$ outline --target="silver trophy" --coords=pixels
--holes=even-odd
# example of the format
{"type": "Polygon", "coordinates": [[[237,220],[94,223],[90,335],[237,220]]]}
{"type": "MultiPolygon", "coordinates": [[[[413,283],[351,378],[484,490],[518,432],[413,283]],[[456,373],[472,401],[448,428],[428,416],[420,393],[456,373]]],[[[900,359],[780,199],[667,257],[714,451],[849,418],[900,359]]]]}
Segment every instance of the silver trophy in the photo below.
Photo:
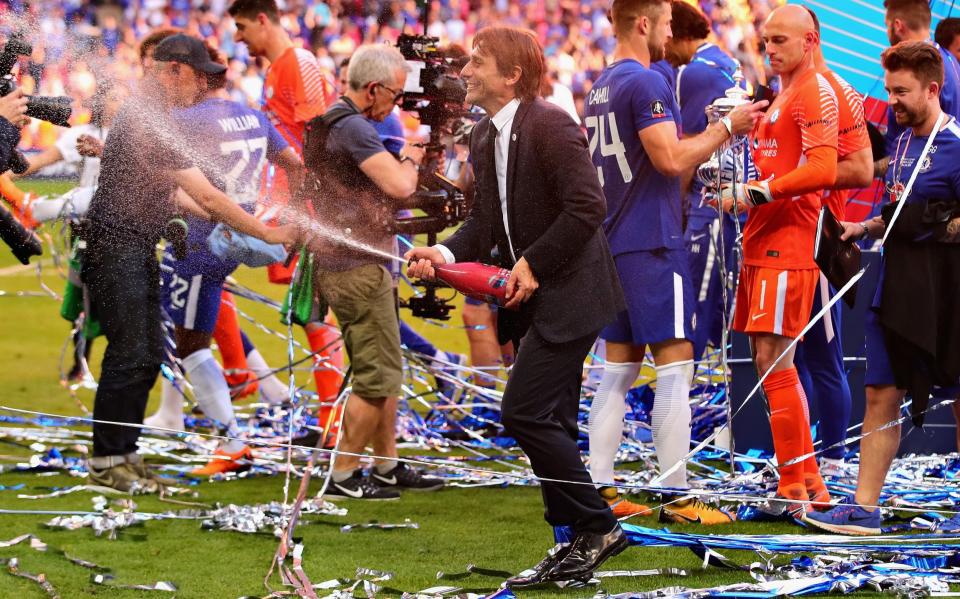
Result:
{"type": "MultiPolygon", "coordinates": [[[[732,215],[725,215],[717,201],[717,219],[711,229],[711,243],[718,259],[720,274],[724,283],[722,287],[723,301],[725,308],[725,321],[722,330],[720,352],[721,370],[727,395],[727,422],[726,439],[731,475],[735,472],[734,466],[733,419],[729,359],[729,338],[733,318],[736,289],[739,283],[739,266],[742,260],[741,234],[736,206],[732,215]],[[734,233],[731,241],[723,232],[724,224],[732,225],[734,233]],[[732,263],[728,263],[726,245],[733,242],[732,263]]],[[[723,184],[736,185],[745,179],[746,136],[733,136],[697,169],[697,177],[703,185],[701,202],[717,198],[723,184]]],[[[714,123],[729,115],[736,107],[752,103],[749,94],[742,86],[744,78],[739,67],[733,75],[734,85],[705,109],[709,123],[714,123]]],[[[719,435],[717,445],[724,446],[720,439],[719,435]]]]}
{"type": "MultiPolygon", "coordinates": [[[[729,179],[722,176],[722,170],[729,168],[729,164],[737,162],[733,159],[740,153],[744,139],[741,135],[730,140],[708,160],[698,167],[697,174],[700,181],[706,188],[714,190],[718,189],[721,183],[721,179],[729,179]]],[[[737,107],[751,102],[748,92],[742,87],[743,79],[742,71],[738,68],[733,75],[734,86],[726,90],[724,96],[717,99],[705,109],[709,123],[714,123],[728,115],[737,107]]]]}

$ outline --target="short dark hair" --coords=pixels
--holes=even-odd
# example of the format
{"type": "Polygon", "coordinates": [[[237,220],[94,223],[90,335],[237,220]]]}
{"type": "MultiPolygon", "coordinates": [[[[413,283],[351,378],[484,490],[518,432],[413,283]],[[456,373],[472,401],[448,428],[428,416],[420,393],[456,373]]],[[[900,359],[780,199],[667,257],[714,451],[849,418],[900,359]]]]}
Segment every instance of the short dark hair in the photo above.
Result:
{"type": "Polygon", "coordinates": [[[950,47],[957,36],[960,35],[960,18],[954,17],[942,19],[938,24],[935,31],[935,42],[946,50],[950,47]]]}
{"type": "Polygon", "coordinates": [[[710,23],[706,16],[697,8],[682,0],[672,0],[672,36],[674,40],[682,41],[706,39],[711,33],[710,23]]]}
{"type": "Polygon", "coordinates": [[[253,20],[261,13],[265,14],[272,23],[279,23],[279,10],[275,0],[235,0],[230,6],[227,13],[234,18],[240,17],[253,20]]]}
{"type": "Polygon", "coordinates": [[[942,58],[939,50],[929,43],[918,41],[905,41],[886,49],[881,55],[881,62],[884,69],[889,72],[893,72],[905,70],[912,72],[916,78],[926,85],[935,80],[942,89],[944,80],[944,67],[942,58]]]}
{"type": "Polygon", "coordinates": [[[473,48],[494,59],[499,73],[504,76],[512,76],[514,68],[519,67],[522,73],[515,87],[516,96],[522,100],[529,101],[534,99],[539,95],[545,68],[545,61],[542,49],[534,34],[528,30],[502,26],[491,26],[479,30],[473,39],[473,48]]]}
{"type": "Polygon", "coordinates": [[[820,22],[814,10],[806,5],[800,5],[808,12],[813,22],[815,31],[819,36],[821,32],[821,27],[820,22]]]}
{"type": "Polygon", "coordinates": [[[889,18],[898,18],[902,20],[910,30],[914,31],[930,27],[931,21],[931,11],[928,0],[884,0],[884,7],[889,18]]]}
{"type": "Polygon", "coordinates": [[[142,40],[139,49],[139,58],[142,64],[148,53],[167,38],[182,32],[176,28],[160,28],[152,31],[142,40]]]}
{"type": "Polygon", "coordinates": [[[619,36],[628,33],[636,19],[640,16],[644,15],[649,17],[651,9],[671,2],[671,0],[614,0],[611,9],[611,20],[613,24],[615,34],[619,36]]]}

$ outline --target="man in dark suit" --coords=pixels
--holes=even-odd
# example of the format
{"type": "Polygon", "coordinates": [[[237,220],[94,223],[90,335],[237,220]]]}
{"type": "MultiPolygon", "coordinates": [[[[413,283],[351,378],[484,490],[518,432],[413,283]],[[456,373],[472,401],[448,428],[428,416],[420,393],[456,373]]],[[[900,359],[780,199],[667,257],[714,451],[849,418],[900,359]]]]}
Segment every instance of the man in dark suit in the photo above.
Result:
{"type": "Polygon", "coordinates": [[[471,149],[476,177],[476,199],[467,221],[442,245],[408,251],[409,275],[428,279],[434,275],[432,264],[491,259],[491,251],[496,248],[500,265],[512,271],[507,284],[508,308],[499,310],[498,329],[501,342],[510,340],[520,349],[502,400],[502,421],[508,434],[515,436],[541,481],[547,523],[572,527],[576,534],[573,541],[529,570],[507,581],[513,587],[588,577],[601,563],[627,546],[624,534],[605,501],[598,495],[582,462],[577,445],[577,415],[583,362],[602,327],[624,308],[622,293],[601,224],[605,216],[605,200],[581,130],[567,113],[537,97],[543,70],[543,52],[531,32],[492,26],[477,33],[470,61],[461,72],[468,89],[466,101],[485,109],[487,116],[473,129],[471,149]]]}

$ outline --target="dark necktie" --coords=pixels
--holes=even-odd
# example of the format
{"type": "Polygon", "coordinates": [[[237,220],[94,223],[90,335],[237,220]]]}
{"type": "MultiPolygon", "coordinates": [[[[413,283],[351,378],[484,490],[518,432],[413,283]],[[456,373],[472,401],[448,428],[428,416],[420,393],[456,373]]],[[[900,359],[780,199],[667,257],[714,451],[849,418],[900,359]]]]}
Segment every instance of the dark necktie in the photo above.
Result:
{"type": "Polygon", "coordinates": [[[495,214],[501,214],[501,199],[499,193],[499,182],[497,177],[496,154],[496,142],[498,131],[492,120],[489,123],[487,135],[487,174],[484,192],[490,194],[489,196],[496,206],[495,214]]]}
{"type": "Polygon", "coordinates": [[[487,138],[489,162],[494,182],[498,191],[496,196],[499,202],[499,183],[496,177],[496,141],[498,133],[497,127],[492,120],[489,123],[487,138]]]}
{"type": "Polygon", "coordinates": [[[508,234],[504,225],[504,215],[503,210],[505,205],[500,196],[500,189],[496,161],[497,157],[496,142],[498,131],[491,119],[489,126],[487,136],[488,141],[489,171],[488,183],[486,185],[485,193],[489,193],[495,205],[494,215],[496,215],[496,229],[502,232],[498,237],[502,235],[503,245],[503,252],[506,256],[510,256],[510,243],[508,234]]]}

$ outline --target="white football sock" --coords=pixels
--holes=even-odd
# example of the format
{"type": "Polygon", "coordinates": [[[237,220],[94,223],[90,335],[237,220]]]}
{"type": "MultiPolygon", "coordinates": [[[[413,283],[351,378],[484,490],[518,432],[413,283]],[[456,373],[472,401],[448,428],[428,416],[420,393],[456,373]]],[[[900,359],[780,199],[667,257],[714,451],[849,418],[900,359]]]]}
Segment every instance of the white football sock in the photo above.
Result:
{"type": "Polygon", "coordinates": [[[582,386],[590,389],[598,389],[602,377],[604,368],[598,366],[605,361],[605,341],[598,338],[593,347],[591,353],[595,357],[590,360],[590,365],[595,367],[588,368],[586,377],[582,386]]]}
{"type": "Polygon", "coordinates": [[[66,219],[75,219],[83,217],[87,212],[95,188],[89,187],[78,187],[56,198],[35,198],[29,204],[33,218],[39,222],[46,222],[61,218],[66,219]]]}
{"type": "Polygon", "coordinates": [[[626,394],[636,380],[642,364],[634,362],[621,363],[607,362],[598,388],[592,402],[588,423],[590,455],[590,470],[593,481],[599,485],[612,485],[614,481],[614,463],[622,438],[626,394]]]}
{"type": "MultiPolygon", "coordinates": [[[[236,424],[228,386],[221,367],[214,357],[210,348],[196,351],[183,359],[184,369],[194,388],[194,394],[199,406],[207,417],[215,421],[221,428],[225,428],[228,436],[235,437],[238,431],[236,424]]],[[[234,453],[243,449],[243,442],[231,439],[223,442],[221,447],[225,452],[234,453]]]]}
{"type": "Polygon", "coordinates": [[[246,356],[248,368],[253,371],[259,379],[259,391],[264,401],[271,404],[281,404],[289,398],[289,391],[288,386],[283,384],[273,373],[258,350],[254,348],[246,356]]]}
{"type": "Polygon", "coordinates": [[[172,382],[165,377],[161,377],[161,382],[160,405],[155,413],[144,420],[144,425],[165,428],[172,428],[178,430],[183,430],[183,414],[184,398],[181,392],[175,388],[172,382]]]}
{"type": "MultiPolygon", "coordinates": [[[[694,371],[694,361],[689,360],[656,367],[656,387],[651,418],[653,440],[661,473],[668,470],[685,457],[690,448],[691,432],[691,411],[689,401],[689,394],[694,371]]],[[[688,488],[686,467],[682,466],[661,481],[664,486],[678,488],[688,488]]]]}

